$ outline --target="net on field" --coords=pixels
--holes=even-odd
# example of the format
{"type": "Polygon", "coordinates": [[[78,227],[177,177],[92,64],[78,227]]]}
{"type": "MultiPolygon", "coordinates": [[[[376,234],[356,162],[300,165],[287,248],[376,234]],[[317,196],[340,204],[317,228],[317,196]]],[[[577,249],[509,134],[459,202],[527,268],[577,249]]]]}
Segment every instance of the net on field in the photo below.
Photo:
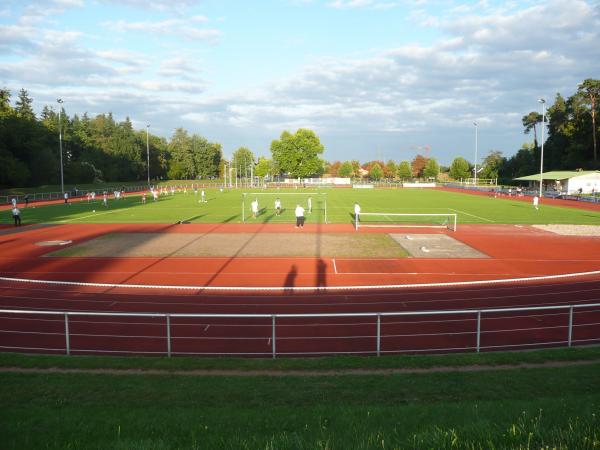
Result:
{"type": "Polygon", "coordinates": [[[305,211],[306,223],[327,223],[327,197],[325,193],[268,192],[250,192],[242,194],[242,218],[243,222],[253,222],[292,223],[296,221],[295,210],[297,205],[301,205],[305,211]],[[252,201],[258,201],[258,212],[255,218],[252,209],[252,201]],[[279,212],[275,204],[278,199],[280,206],[279,212]]]}
{"type": "Polygon", "coordinates": [[[423,213],[360,213],[359,216],[354,218],[355,226],[357,230],[362,227],[393,228],[446,228],[456,232],[457,224],[457,214],[453,213],[435,213],[431,214],[423,213]]]}

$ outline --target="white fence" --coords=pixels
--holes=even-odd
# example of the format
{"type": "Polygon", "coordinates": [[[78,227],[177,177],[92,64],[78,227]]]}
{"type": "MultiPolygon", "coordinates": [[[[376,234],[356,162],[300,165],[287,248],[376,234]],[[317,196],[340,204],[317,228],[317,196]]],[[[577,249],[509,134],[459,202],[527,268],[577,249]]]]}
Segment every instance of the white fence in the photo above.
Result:
{"type": "Polygon", "coordinates": [[[349,354],[370,355],[419,353],[472,352],[582,345],[600,343],[600,303],[574,305],[466,310],[328,314],[165,314],[0,310],[0,349],[4,351],[73,354],[120,354],[157,355],[248,356],[261,357],[331,355],[349,354]]]}

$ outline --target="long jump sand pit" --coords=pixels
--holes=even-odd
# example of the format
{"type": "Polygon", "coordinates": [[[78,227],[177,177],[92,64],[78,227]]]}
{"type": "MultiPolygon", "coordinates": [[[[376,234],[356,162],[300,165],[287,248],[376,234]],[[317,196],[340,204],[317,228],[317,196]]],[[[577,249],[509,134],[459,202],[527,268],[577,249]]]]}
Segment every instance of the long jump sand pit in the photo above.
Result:
{"type": "Polygon", "coordinates": [[[488,258],[488,256],[480,252],[472,247],[445,234],[391,234],[390,236],[406,250],[412,257],[419,258],[488,258]]]}
{"type": "Polygon", "coordinates": [[[308,257],[385,258],[402,258],[407,256],[407,252],[388,234],[375,233],[371,234],[337,233],[307,233],[300,231],[296,233],[119,233],[111,233],[47,254],[54,257],[242,257],[308,257]]]}

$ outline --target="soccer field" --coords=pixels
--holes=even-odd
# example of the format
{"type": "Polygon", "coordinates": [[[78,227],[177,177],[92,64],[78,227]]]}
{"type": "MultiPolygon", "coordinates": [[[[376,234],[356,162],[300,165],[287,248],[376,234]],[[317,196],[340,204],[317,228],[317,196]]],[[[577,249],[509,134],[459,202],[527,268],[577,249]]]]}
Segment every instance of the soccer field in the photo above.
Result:
{"type": "MultiPolygon", "coordinates": [[[[324,223],[326,217],[328,223],[353,223],[354,202],[359,202],[363,213],[458,214],[458,223],[501,224],[600,224],[600,212],[548,205],[542,200],[540,210],[535,210],[530,202],[514,199],[489,197],[438,190],[386,189],[363,190],[359,189],[285,190],[230,190],[222,192],[218,189],[206,189],[207,202],[203,203],[193,192],[162,196],[155,202],[148,196],[146,204],[142,204],[140,195],[131,195],[119,201],[110,199],[106,208],[98,198],[95,202],[75,201],[70,204],[30,205],[27,209],[21,206],[23,223],[175,223],[179,222],[202,223],[240,223],[245,219],[245,223],[292,223],[294,219],[294,207],[300,202],[306,209],[308,196],[312,197],[313,212],[305,214],[307,223],[324,223]],[[250,209],[250,203],[253,198],[259,198],[259,215],[253,219],[250,209]],[[282,200],[282,212],[279,216],[275,214],[274,201],[278,197],[282,200]],[[241,205],[245,205],[243,218],[241,205]]],[[[0,217],[0,223],[12,224],[11,210],[5,210],[0,217]]]]}

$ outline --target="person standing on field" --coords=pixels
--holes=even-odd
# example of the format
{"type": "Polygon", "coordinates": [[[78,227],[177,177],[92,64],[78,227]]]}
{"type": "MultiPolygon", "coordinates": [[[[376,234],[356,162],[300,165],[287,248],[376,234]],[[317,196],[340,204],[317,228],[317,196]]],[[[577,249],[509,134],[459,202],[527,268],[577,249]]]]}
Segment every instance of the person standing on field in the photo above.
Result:
{"type": "Polygon", "coordinates": [[[64,194],[64,203],[67,204],[68,204],[68,201],[69,195],[66,191],[64,194]]]}
{"type": "Polygon", "coordinates": [[[276,215],[279,216],[281,212],[281,201],[278,197],[277,199],[276,197],[275,202],[276,215]]]}
{"type": "Polygon", "coordinates": [[[355,220],[357,223],[359,220],[359,218],[361,210],[360,205],[356,202],[354,206],[354,210],[355,220]]]}
{"type": "Polygon", "coordinates": [[[21,222],[20,211],[16,206],[12,209],[12,214],[14,221],[14,227],[21,226],[21,222]]]}
{"type": "Polygon", "coordinates": [[[255,198],[251,203],[251,209],[253,216],[253,218],[256,218],[258,213],[258,200],[255,198]]]}
{"type": "Polygon", "coordinates": [[[303,207],[299,204],[298,203],[295,209],[296,223],[296,224],[295,228],[303,228],[304,224],[305,217],[304,216],[305,211],[303,207]]]}
{"type": "Polygon", "coordinates": [[[536,194],[533,198],[533,205],[536,210],[540,209],[539,208],[539,198],[536,194]]]}
{"type": "Polygon", "coordinates": [[[16,198],[13,197],[11,200],[12,206],[14,208],[18,207],[17,206],[17,202],[16,198]]]}

